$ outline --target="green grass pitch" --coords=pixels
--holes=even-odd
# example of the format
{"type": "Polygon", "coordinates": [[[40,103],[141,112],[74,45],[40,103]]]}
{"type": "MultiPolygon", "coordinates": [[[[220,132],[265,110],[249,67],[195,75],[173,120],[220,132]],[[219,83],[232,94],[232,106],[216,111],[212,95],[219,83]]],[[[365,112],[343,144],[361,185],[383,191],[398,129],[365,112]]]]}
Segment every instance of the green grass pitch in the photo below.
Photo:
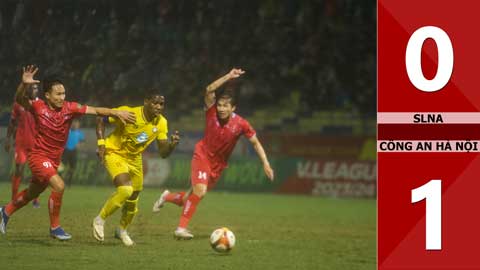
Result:
{"type": "MultiPolygon", "coordinates": [[[[235,193],[211,192],[203,199],[189,227],[196,236],[192,241],[178,241],[173,239],[173,231],[177,224],[181,208],[169,203],[157,215],[151,212],[152,204],[161,193],[160,189],[147,188],[141,194],[139,207],[140,211],[129,231],[136,244],[133,248],[125,247],[113,237],[114,228],[119,222],[119,211],[107,220],[104,244],[99,243],[91,236],[91,223],[106,199],[113,191],[113,187],[93,187],[75,186],[65,191],[61,219],[62,225],[74,238],[69,242],[60,242],[49,238],[48,229],[49,225],[47,208],[48,190],[41,195],[41,209],[34,209],[28,204],[10,219],[7,236],[0,236],[0,270],[43,269],[102,269],[210,269],[354,269],[376,269],[376,200],[351,199],[330,199],[306,196],[291,196],[256,193],[235,193]],[[216,253],[210,248],[208,240],[210,234],[216,227],[227,226],[236,234],[237,244],[231,253],[224,255],[216,253]]],[[[6,204],[10,197],[10,185],[4,182],[0,186],[0,205],[6,204]]]]}

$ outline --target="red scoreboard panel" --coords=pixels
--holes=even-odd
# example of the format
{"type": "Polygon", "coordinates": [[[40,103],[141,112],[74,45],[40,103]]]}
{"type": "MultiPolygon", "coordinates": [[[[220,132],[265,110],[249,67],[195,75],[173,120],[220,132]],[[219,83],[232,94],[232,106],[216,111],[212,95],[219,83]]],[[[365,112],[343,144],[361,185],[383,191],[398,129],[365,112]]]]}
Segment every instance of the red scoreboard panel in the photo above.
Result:
{"type": "Polygon", "coordinates": [[[480,66],[480,0],[378,0],[378,109],[377,113],[378,133],[377,149],[378,153],[378,269],[480,269],[480,66]]]}

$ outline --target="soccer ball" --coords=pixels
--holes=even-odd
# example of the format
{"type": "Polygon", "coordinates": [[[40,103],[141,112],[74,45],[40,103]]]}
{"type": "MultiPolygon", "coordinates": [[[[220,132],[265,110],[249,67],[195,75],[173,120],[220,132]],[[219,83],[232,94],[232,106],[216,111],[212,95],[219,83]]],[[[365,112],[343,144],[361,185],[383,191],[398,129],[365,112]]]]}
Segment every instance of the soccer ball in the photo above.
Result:
{"type": "Polygon", "coordinates": [[[210,239],[210,244],[213,249],[218,252],[225,253],[230,251],[235,245],[235,240],[236,242],[235,236],[232,231],[225,227],[224,227],[217,229],[211,234],[210,239]]]}

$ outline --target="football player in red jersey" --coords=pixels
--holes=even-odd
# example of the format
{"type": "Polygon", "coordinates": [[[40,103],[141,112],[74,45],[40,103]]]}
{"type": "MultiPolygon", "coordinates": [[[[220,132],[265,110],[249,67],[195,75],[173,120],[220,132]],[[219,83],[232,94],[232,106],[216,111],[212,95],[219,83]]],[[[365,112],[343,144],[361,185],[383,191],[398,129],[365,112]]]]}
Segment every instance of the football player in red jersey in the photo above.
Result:
{"type": "Polygon", "coordinates": [[[240,77],[245,71],[233,68],[229,73],[210,84],[205,91],[206,124],[204,138],[199,141],[196,145],[191,164],[191,182],[192,188],[187,192],[171,193],[166,189],[154,204],[153,211],[158,212],[165,202],[173,203],[183,207],[183,209],[177,229],[174,232],[174,236],[178,239],[192,239],[193,235],[186,229],[189,222],[195,211],[198,204],[208,191],[215,186],[223,170],[227,165],[228,159],[236,144],[241,135],[245,136],[252,144],[260,159],[263,165],[264,171],[269,180],[273,181],[274,177],[274,173],[270,165],[264,150],[256,135],[255,131],[247,121],[238,115],[234,113],[236,106],[234,96],[230,93],[225,91],[216,97],[215,91],[226,82],[232,79],[240,77]]]}
{"type": "Polygon", "coordinates": [[[65,232],[60,225],[60,212],[64,188],[64,180],[57,174],[57,169],[60,163],[72,120],[85,114],[112,116],[119,118],[123,122],[135,122],[135,116],[129,112],[89,106],[73,102],[65,101],[65,89],[63,83],[56,78],[46,79],[42,82],[45,93],[45,100],[38,99],[33,101],[28,99],[25,92],[28,85],[40,82],[33,78],[39,68],[28,66],[23,69],[22,81],[17,89],[16,102],[31,112],[35,119],[37,130],[34,147],[28,154],[28,163],[33,175],[29,187],[19,193],[10,202],[0,209],[0,233],[5,234],[8,221],[11,215],[41,193],[49,186],[51,187],[51,194],[48,201],[50,220],[50,236],[60,240],[71,240],[71,235],[65,232]]]}
{"type": "MultiPolygon", "coordinates": [[[[11,191],[13,199],[17,193],[23,174],[28,152],[33,148],[36,132],[35,121],[33,115],[26,109],[16,102],[14,102],[12,110],[11,116],[7,130],[7,134],[5,144],[5,151],[10,153],[11,143],[10,138],[15,137],[15,153],[14,157],[15,161],[15,170],[11,180],[12,184],[11,191]]],[[[26,90],[26,93],[29,99],[33,101],[38,98],[38,84],[35,83],[28,86],[26,90]]],[[[38,209],[39,206],[38,197],[33,200],[33,206],[38,209]]]]}

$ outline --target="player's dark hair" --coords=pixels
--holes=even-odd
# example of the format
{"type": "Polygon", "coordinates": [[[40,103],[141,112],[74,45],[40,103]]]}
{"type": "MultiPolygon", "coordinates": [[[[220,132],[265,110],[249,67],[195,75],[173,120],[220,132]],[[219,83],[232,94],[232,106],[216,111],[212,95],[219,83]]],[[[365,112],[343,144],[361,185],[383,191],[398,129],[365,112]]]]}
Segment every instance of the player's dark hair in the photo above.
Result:
{"type": "Polygon", "coordinates": [[[150,100],[157,96],[162,96],[163,98],[163,94],[161,94],[161,92],[157,89],[150,89],[146,91],[144,98],[150,100]]]}
{"type": "Polygon", "coordinates": [[[62,84],[63,86],[63,82],[60,79],[55,76],[48,76],[50,77],[46,77],[43,81],[43,88],[44,92],[49,92],[51,91],[53,86],[58,84],[62,84]]]}
{"type": "Polygon", "coordinates": [[[236,106],[237,105],[237,101],[235,96],[233,90],[227,89],[222,89],[224,90],[219,90],[216,94],[216,101],[218,101],[220,99],[228,99],[230,103],[232,106],[236,106]]]}

